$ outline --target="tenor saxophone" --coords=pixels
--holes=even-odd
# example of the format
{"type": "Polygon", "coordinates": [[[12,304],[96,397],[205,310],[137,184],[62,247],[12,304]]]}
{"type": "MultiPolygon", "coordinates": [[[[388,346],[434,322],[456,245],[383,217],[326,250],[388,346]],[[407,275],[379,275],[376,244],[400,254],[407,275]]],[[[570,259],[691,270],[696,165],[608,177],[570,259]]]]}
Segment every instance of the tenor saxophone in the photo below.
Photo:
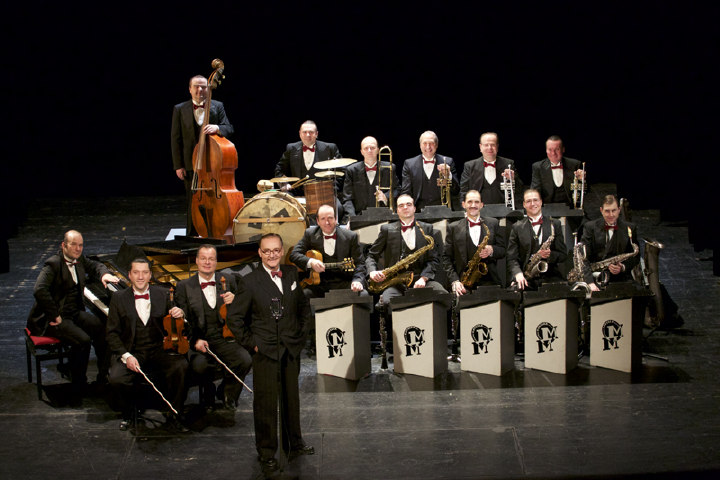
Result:
{"type": "Polygon", "coordinates": [[[639,253],[639,249],[638,245],[632,242],[632,231],[630,227],[628,227],[628,233],[630,242],[634,252],[625,253],[597,262],[591,264],[590,267],[593,272],[601,272],[607,269],[612,264],[620,263],[630,258],[635,256],[639,253]]]}
{"type": "Polygon", "coordinates": [[[585,246],[583,243],[578,243],[573,250],[573,269],[568,274],[568,283],[574,286],[579,283],[585,282],[585,277],[587,273],[589,273],[587,264],[585,262],[586,257],[585,246]]]}
{"type": "Polygon", "coordinates": [[[487,246],[489,239],[490,232],[486,224],[483,221],[483,226],[485,229],[486,235],[473,256],[467,265],[461,276],[460,280],[464,287],[470,288],[478,282],[480,278],[488,273],[487,265],[483,262],[480,256],[480,252],[487,246]]]}
{"type": "Polygon", "coordinates": [[[426,235],[420,225],[416,223],[417,226],[427,243],[427,245],[419,249],[406,257],[391,267],[384,269],[381,273],[385,276],[385,280],[381,282],[376,282],[369,279],[368,286],[368,291],[374,294],[379,294],[389,287],[398,284],[403,284],[409,287],[412,283],[414,276],[413,272],[409,272],[399,273],[408,267],[426,252],[434,248],[434,239],[430,236],[426,235]]]}
{"type": "Polygon", "coordinates": [[[542,259],[540,251],[550,248],[551,245],[554,239],[554,226],[551,222],[551,234],[546,241],[542,244],[537,252],[532,255],[523,273],[526,278],[530,279],[538,277],[540,274],[548,271],[548,263],[542,259]]]}

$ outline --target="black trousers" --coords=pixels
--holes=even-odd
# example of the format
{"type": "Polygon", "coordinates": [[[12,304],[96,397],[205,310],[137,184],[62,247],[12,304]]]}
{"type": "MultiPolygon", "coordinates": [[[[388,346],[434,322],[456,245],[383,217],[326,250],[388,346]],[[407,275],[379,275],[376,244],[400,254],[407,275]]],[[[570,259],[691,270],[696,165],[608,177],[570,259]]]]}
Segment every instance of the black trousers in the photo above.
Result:
{"type": "MultiPolygon", "coordinates": [[[[252,367],[252,359],[246,349],[234,341],[228,341],[221,337],[207,339],[211,351],[216,355],[243,381],[252,367]]],[[[195,351],[190,357],[190,370],[192,375],[205,385],[207,401],[213,400],[214,392],[214,368],[207,368],[211,364],[217,364],[216,360],[209,354],[195,351]]],[[[233,400],[237,401],[244,387],[223,366],[224,378],[221,386],[224,390],[224,395],[233,400]]]]}
{"type": "Polygon", "coordinates": [[[71,371],[73,383],[83,384],[87,382],[87,370],[91,344],[94,348],[98,361],[98,379],[106,377],[108,373],[110,358],[106,340],[106,327],[100,319],[85,311],[81,311],[73,318],[64,318],[58,326],[48,325],[46,335],[54,337],[71,344],[71,371]]]}
{"type": "Polygon", "coordinates": [[[192,199],[193,195],[192,188],[192,181],[194,173],[193,171],[187,171],[186,176],[184,180],[184,184],[186,192],[186,203],[187,217],[186,236],[196,236],[197,232],[194,227],[192,219],[192,199]]]}
{"type": "MultiPolygon", "coordinates": [[[[188,369],[188,363],[185,356],[169,352],[161,348],[157,348],[149,351],[137,351],[132,353],[138,361],[142,370],[148,377],[158,372],[163,375],[164,385],[156,384],[156,386],[177,411],[181,414],[184,401],[184,382],[186,373],[188,369]]],[[[120,398],[123,415],[126,420],[131,418],[135,393],[134,382],[137,375],[143,379],[142,375],[131,370],[119,358],[112,364],[109,375],[109,383],[114,389],[120,398]]]]}
{"type": "MultiPolygon", "coordinates": [[[[394,297],[403,296],[409,288],[402,284],[394,285],[384,290],[381,295],[383,302],[386,306],[390,304],[390,299],[394,297]]],[[[442,293],[447,293],[447,290],[439,283],[433,280],[427,280],[425,288],[432,289],[442,293]]],[[[419,276],[415,274],[415,279],[419,278],[419,276]]],[[[410,288],[411,288],[417,280],[414,281],[410,288]]]]}
{"type": "MultiPolygon", "coordinates": [[[[252,358],[253,364],[254,401],[253,403],[256,440],[256,447],[259,455],[263,457],[273,457],[278,449],[278,395],[277,371],[278,361],[259,353],[255,353],[252,358]]],[[[285,348],[281,360],[281,378],[283,390],[283,410],[284,416],[283,449],[288,451],[290,447],[298,447],[303,444],[300,426],[299,397],[299,387],[298,380],[300,365],[300,358],[293,358],[285,348]]]]}

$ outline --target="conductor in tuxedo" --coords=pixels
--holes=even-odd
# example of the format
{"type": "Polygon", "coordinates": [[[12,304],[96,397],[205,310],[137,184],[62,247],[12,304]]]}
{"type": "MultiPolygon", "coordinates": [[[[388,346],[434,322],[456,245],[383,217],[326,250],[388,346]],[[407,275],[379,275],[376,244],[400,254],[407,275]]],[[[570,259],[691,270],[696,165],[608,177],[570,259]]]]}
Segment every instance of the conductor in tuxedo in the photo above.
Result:
{"type": "Polygon", "coordinates": [[[342,223],[346,223],[350,216],[358,215],[367,208],[375,206],[377,202],[380,207],[389,207],[386,191],[378,190],[379,186],[386,187],[391,186],[394,200],[398,194],[398,177],[394,165],[392,171],[392,186],[391,181],[390,169],[380,167],[390,167],[391,163],[386,161],[378,162],[379,149],[377,140],[370,136],[364,138],[361,143],[361,151],[364,161],[355,163],[346,167],[343,191],[343,199],[344,215],[342,223]]]}
{"type": "MultiPolygon", "coordinates": [[[[174,106],[171,131],[171,146],[173,166],[178,178],[184,182],[187,198],[187,231],[188,235],[195,233],[193,226],[191,209],[192,205],[192,182],[194,166],[193,151],[199,140],[201,129],[205,119],[205,101],[208,85],[206,77],[198,75],[190,79],[189,88],[191,99],[174,106]]],[[[234,129],[227,118],[223,103],[213,99],[210,106],[209,122],[202,131],[207,135],[217,135],[228,138],[234,133],[234,129]]]]}
{"type": "MultiPolygon", "coordinates": [[[[636,225],[619,218],[620,211],[617,197],[609,195],[604,198],[601,208],[602,218],[586,223],[583,231],[582,242],[586,247],[586,263],[592,263],[596,262],[634,251],[631,242],[638,245],[636,225]]],[[[610,282],[627,281],[632,281],[631,271],[639,262],[639,253],[620,263],[611,264],[608,269],[610,282]]],[[[588,267],[585,281],[593,291],[598,291],[599,289],[588,267]]]]}
{"type": "Polygon", "coordinates": [[[239,379],[244,380],[252,365],[250,354],[231,336],[225,337],[225,322],[220,313],[223,305],[229,308],[237,291],[235,276],[216,271],[217,265],[217,251],[214,246],[207,244],[199,246],[196,256],[198,274],[178,283],[176,300],[177,306],[183,310],[190,327],[189,342],[192,350],[189,356],[191,374],[199,378],[204,387],[206,405],[213,405],[216,393],[226,411],[235,412],[243,386],[232,374],[223,368],[224,376],[221,385],[216,389],[214,382],[214,369],[207,366],[215,363],[215,359],[208,353],[208,347],[239,379]],[[223,288],[223,279],[226,289],[223,288]]]}
{"type": "Polygon", "coordinates": [[[505,204],[505,193],[501,188],[504,178],[515,180],[515,205],[517,210],[524,187],[519,175],[514,170],[514,160],[498,156],[499,138],[495,132],[486,132],[480,136],[480,150],[483,155],[479,158],[465,163],[460,183],[460,199],[463,200],[468,191],[472,189],[479,191],[485,204],[505,204]]]}
{"type": "Polygon", "coordinates": [[[532,179],[531,188],[538,190],[544,203],[561,203],[573,208],[573,193],[570,187],[574,179],[582,180],[584,175],[581,162],[575,159],[564,157],[565,148],[562,139],[556,135],[547,138],[546,145],[547,158],[532,165],[532,179]]]}
{"type": "MultiPolygon", "coordinates": [[[[415,209],[412,198],[408,195],[404,194],[398,198],[398,211],[399,221],[382,225],[378,237],[369,250],[366,262],[366,266],[370,279],[376,282],[382,282],[387,279],[378,267],[379,259],[384,255],[384,264],[386,268],[396,265],[400,260],[412,255],[429,244],[418,227],[421,227],[425,235],[434,239],[434,231],[431,224],[415,221],[415,209]]],[[[426,251],[411,263],[408,268],[414,275],[413,282],[409,288],[432,288],[441,292],[448,293],[441,284],[435,281],[435,273],[440,264],[437,241],[432,248],[426,251]]],[[[389,287],[383,291],[382,296],[383,303],[387,305],[392,297],[401,296],[408,290],[404,284],[397,284],[389,287]]]]}
{"type": "Polygon", "coordinates": [[[488,217],[484,218],[480,217],[480,212],[483,206],[480,193],[475,190],[469,190],[462,205],[466,212],[466,218],[451,223],[448,227],[442,258],[444,268],[448,279],[452,286],[452,290],[459,296],[469,292],[459,279],[487,235],[488,239],[487,245],[479,252],[480,260],[486,265],[488,273],[480,278],[479,282],[474,286],[501,285],[501,281],[497,267],[497,261],[505,257],[505,239],[497,219],[488,217]]]}
{"type": "Polygon", "coordinates": [[[542,284],[552,282],[561,282],[565,281],[558,267],[567,259],[567,251],[560,220],[542,216],[542,202],[539,192],[533,189],[529,189],[524,192],[523,204],[528,216],[512,225],[507,251],[508,266],[516,284],[519,289],[535,289],[542,284]],[[547,272],[534,279],[527,279],[523,273],[532,256],[539,251],[540,256],[548,265],[547,272]],[[553,233],[554,228],[554,239],[547,249],[539,249],[553,233]]]}
{"type": "Polygon", "coordinates": [[[173,318],[182,318],[184,314],[179,307],[170,307],[168,293],[162,288],[149,285],[151,277],[149,262],[142,257],[132,261],[128,277],[133,286],[113,295],[109,309],[107,329],[107,340],[113,354],[109,378],[109,382],[120,398],[123,417],[119,430],[127,430],[132,427],[134,398],[134,380],[141,370],[150,377],[155,371],[162,375],[165,383],[158,386],[165,397],[179,414],[165,412],[166,424],[173,430],[179,433],[185,433],[189,431],[180,421],[178,417],[182,412],[184,400],[184,381],[188,366],[185,356],[163,348],[164,333],[163,318],[169,313],[173,318]]]}
{"type": "Polygon", "coordinates": [[[299,383],[300,355],[305,343],[305,326],[311,318],[310,306],[300,286],[297,268],[291,265],[279,265],[285,253],[281,236],[274,233],[262,235],[258,252],[261,258],[261,265],[243,278],[238,291],[228,313],[228,323],[236,338],[252,355],[254,394],[253,408],[257,451],[265,474],[277,470],[275,455],[278,447],[277,428],[278,396],[277,370],[279,362],[282,374],[282,397],[284,418],[283,449],[297,455],[314,454],[314,448],[305,444],[301,434],[299,400],[299,383]],[[280,318],[276,320],[272,313],[275,306],[281,310],[280,318]]]}
{"type": "Polygon", "coordinates": [[[98,361],[98,382],[104,384],[107,380],[110,358],[105,337],[105,326],[101,320],[85,310],[83,302],[86,275],[103,282],[104,286],[120,281],[101,263],[88,259],[83,253],[84,243],[82,235],[73,229],[64,234],[61,250],[46,261],[39,275],[34,288],[35,301],[27,321],[27,327],[32,335],[39,336],[47,335],[69,343],[71,356],[70,370],[75,392],[79,392],[87,383],[86,373],[88,364],[91,344],[93,344],[98,361]]]}
{"type": "Polygon", "coordinates": [[[422,154],[404,161],[402,173],[402,184],[399,193],[409,195],[413,200],[415,208],[421,209],[431,205],[441,205],[441,192],[438,182],[440,172],[444,172],[449,169],[452,179],[451,195],[457,195],[459,191],[459,183],[454,160],[450,157],[436,154],[439,139],[433,131],[425,131],[419,139],[422,154]]]}

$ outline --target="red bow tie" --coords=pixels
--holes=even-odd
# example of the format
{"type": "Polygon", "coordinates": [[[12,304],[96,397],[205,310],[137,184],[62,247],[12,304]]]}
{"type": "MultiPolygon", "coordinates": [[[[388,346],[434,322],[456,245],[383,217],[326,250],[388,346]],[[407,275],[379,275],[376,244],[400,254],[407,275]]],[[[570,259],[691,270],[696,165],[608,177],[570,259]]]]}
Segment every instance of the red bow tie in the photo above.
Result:
{"type": "Polygon", "coordinates": [[[616,231],[617,231],[618,227],[617,225],[611,225],[605,224],[605,231],[611,230],[616,231]]]}
{"type": "Polygon", "coordinates": [[[476,227],[481,226],[482,222],[483,221],[474,222],[468,219],[469,228],[470,227],[476,227]]]}
{"type": "Polygon", "coordinates": [[[312,152],[316,151],[314,146],[312,147],[303,146],[302,148],[303,152],[309,151],[312,152]]]}
{"type": "Polygon", "coordinates": [[[323,234],[325,240],[333,239],[337,239],[337,234],[335,233],[331,235],[327,235],[323,234]]]}
{"type": "Polygon", "coordinates": [[[75,260],[72,261],[65,259],[65,261],[68,265],[68,267],[76,265],[79,262],[75,260]]]}
{"type": "Polygon", "coordinates": [[[542,225],[543,223],[543,218],[541,217],[537,222],[533,222],[531,219],[531,226],[533,226],[533,227],[538,225],[542,225]]]}
{"type": "Polygon", "coordinates": [[[210,281],[208,282],[201,282],[201,289],[205,289],[208,286],[215,286],[216,284],[216,282],[214,281],[210,281]]]}
{"type": "Polygon", "coordinates": [[[485,168],[490,167],[494,168],[495,166],[495,162],[491,163],[484,161],[484,166],[485,168]]]}
{"type": "Polygon", "coordinates": [[[402,232],[404,232],[410,229],[414,228],[415,225],[414,222],[412,224],[405,226],[406,225],[401,225],[402,232]]]}
{"type": "Polygon", "coordinates": [[[434,160],[424,160],[424,164],[434,164],[434,160]]]}
{"type": "Polygon", "coordinates": [[[556,165],[552,165],[551,163],[551,169],[562,169],[563,167],[563,165],[562,164],[556,165]]]}
{"type": "Polygon", "coordinates": [[[375,166],[371,167],[365,166],[365,171],[368,172],[373,171],[377,171],[377,163],[375,166]]]}
{"type": "Polygon", "coordinates": [[[271,271],[271,278],[278,277],[278,278],[282,278],[282,271],[271,271]]]}
{"type": "Polygon", "coordinates": [[[195,110],[200,108],[204,108],[205,103],[204,105],[204,103],[200,105],[193,104],[194,111],[195,110]]]}
{"type": "Polygon", "coordinates": [[[135,300],[140,299],[150,300],[149,299],[149,293],[145,293],[147,294],[140,295],[136,294],[135,295],[134,294],[135,300]]]}

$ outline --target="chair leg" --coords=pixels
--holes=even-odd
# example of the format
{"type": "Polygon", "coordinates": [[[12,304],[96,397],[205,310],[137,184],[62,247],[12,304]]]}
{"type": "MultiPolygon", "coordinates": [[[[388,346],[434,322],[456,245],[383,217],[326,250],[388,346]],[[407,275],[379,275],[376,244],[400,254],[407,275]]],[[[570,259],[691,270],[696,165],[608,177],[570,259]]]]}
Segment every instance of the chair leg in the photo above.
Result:
{"type": "Polygon", "coordinates": [[[41,367],[41,363],[38,359],[37,357],[35,358],[36,368],[37,386],[38,396],[38,400],[42,401],[42,382],[41,367]]]}
{"type": "Polygon", "coordinates": [[[31,355],[29,347],[28,347],[26,343],[26,351],[27,363],[28,379],[28,383],[32,383],[32,368],[31,355]]]}

